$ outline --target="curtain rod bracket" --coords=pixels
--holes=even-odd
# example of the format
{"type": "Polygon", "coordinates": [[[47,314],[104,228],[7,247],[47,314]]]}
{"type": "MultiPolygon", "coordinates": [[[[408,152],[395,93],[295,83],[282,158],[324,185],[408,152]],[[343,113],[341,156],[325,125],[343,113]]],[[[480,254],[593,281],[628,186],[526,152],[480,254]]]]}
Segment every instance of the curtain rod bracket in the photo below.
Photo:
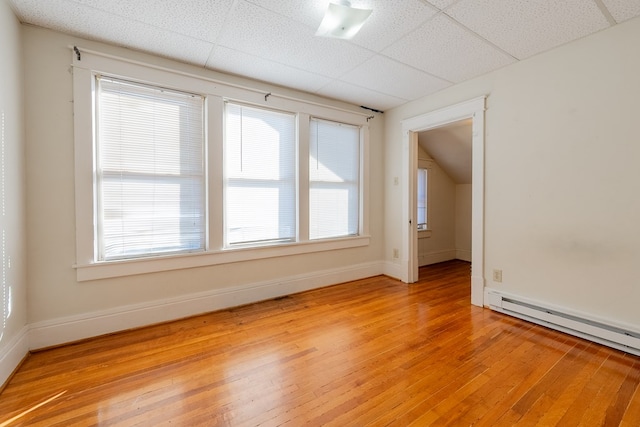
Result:
{"type": "Polygon", "coordinates": [[[359,106],[362,108],[371,111],[375,113],[378,113],[383,114],[384,112],[380,110],[372,108],[365,106],[359,106]]]}
{"type": "Polygon", "coordinates": [[[79,49],[78,50],[77,46],[74,46],[73,48],[77,56],[77,60],[80,61],[81,61],[81,53],[79,49]]]}

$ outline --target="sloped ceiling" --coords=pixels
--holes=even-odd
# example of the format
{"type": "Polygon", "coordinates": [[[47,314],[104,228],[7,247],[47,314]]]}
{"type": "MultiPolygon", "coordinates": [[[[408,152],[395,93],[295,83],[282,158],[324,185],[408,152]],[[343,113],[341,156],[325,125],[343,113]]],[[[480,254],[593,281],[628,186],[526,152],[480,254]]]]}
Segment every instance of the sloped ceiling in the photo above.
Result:
{"type": "Polygon", "coordinates": [[[353,7],[372,8],[373,13],[360,32],[350,41],[315,37],[315,33],[330,1],[322,0],[9,0],[18,18],[23,22],[174,59],[206,68],[251,78],[381,110],[386,110],[579,38],[610,27],[640,14],[640,0],[352,0],[353,7]]]}
{"type": "Polygon", "coordinates": [[[418,133],[418,142],[421,147],[445,172],[456,184],[472,184],[472,119],[460,121],[440,128],[418,133]]]}

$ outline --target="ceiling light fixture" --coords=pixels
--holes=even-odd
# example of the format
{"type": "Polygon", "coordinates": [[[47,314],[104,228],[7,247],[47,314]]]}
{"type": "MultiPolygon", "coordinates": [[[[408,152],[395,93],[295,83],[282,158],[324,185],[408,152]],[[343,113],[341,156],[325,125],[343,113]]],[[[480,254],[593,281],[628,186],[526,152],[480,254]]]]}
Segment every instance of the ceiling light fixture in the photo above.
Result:
{"type": "Polygon", "coordinates": [[[373,11],[369,9],[352,8],[349,0],[337,0],[337,3],[329,3],[328,8],[322,21],[316,33],[317,36],[330,37],[342,39],[351,39],[359,31],[366,20],[373,11]]]}

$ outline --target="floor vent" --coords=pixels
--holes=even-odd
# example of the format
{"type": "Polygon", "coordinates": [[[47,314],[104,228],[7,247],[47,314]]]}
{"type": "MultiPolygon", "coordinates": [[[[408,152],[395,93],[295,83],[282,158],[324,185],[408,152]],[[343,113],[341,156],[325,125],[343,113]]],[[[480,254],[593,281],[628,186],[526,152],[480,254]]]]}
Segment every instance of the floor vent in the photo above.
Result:
{"type": "Polygon", "coordinates": [[[489,307],[493,310],[570,334],[596,342],[622,351],[640,356],[640,332],[631,330],[627,328],[609,324],[582,316],[566,312],[556,308],[549,308],[535,302],[489,290],[488,295],[489,307]]]}

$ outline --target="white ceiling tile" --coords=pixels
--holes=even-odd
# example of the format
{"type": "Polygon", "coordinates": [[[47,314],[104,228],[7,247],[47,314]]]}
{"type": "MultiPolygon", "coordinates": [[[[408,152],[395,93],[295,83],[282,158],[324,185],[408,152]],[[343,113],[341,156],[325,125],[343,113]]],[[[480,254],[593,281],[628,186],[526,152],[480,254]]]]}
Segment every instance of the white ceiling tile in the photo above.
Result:
{"type": "Polygon", "coordinates": [[[448,15],[519,59],[525,58],[608,27],[608,22],[594,1],[578,0],[461,0],[446,11],[448,15]]]}
{"type": "Polygon", "coordinates": [[[422,24],[437,13],[437,10],[418,0],[394,0],[393,2],[385,1],[378,1],[373,4],[373,12],[360,31],[355,36],[352,40],[353,43],[378,52],[382,50],[422,24]]]}
{"type": "Polygon", "coordinates": [[[294,68],[220,46],[216,46],[207,63],[207,68],[247,77],[291,88],[310,92],[314,92],[329,83],[330,79],[316,74],[294,68]]]}
{"type": "Polygon", "coordinates": [[[206,41],[215,42],[222,28],[232,4],[227,0],[191,0],[187,1],[147,0],[126,1],[118,0],[74,0],[78,3],[93,7],[134,21],[138,21],[164,29],[206,41]]]}
{"type": "Polygon", "coordinates": [[[387,48],[383,53],[388,56],[436,76],[452,82],[460,82],[499,68],[514,62],[514,59],[464,29],[445,16],[439,15],[415,31],[387,48]]]}
{"type": "Polygon", "coordinates": [[[439,9],[444,9],[457,1],[458,0],[427,0],[429,3],[433,5],[439,9]]]}
{"type": "Polygon", "coordinates": [[[383,56],[377,55],[354,69],[341,78],[341,80],[379,92],[406,99],[425,96],[451,85],[451,83],[425,73],[416,69],[383,56]]]}
{"type": "Polygon", "coordinates": [[[29,5],[24,12],[24,17],[28,22],[70,34],[152,53],[159,56],[172,58],[189,63],[204,65],[213,45],[205,42],[164,30],[138,22],[132,22],[118,16],[65,0],[49,0],[45,2],[34,0],[21,0],[21,6],[29,5]]]}
{"type": "Polygon", "coordinates": [[[330,77],[338,77],[372,56],[371,52],[342,40],[316,37],[314,29],[287,19],[265,9],[243,1],[239,1],[231,14],[232,25],[228,25],[218,41],[220,45],[237,51],[241,51],[258,57],[300,69],[330,77]]]}
{"type": "Polygon", "coordinates": [[[607,27],[608,23],[596,3],[605,5],[618,22],[640,15],[640,0],[351,0],[354,7],[371,8],[375,11],[357,36],[350,41],[316,37],[315,33],[330,0],[135,0],[9,0],[21,21],[75,35],[118,45],[271,83],[382,109],[386,109],[437,91],[453,82],[459,82],[515,62],[515,57],[523,58],[607,27]]]}
{"type": "Polygon", "coordinates": [[[118,31],[112,28],[106,29],[103,34],[105,39],[114,43],[120,43],[124,46],[150,53],[163,57],[172,58],[187,63],[204,66],[209,55],[214,45],[210,43],[179,34],[164,30],[144,24],[134,25],[125,22],[123,31],[118,31]]]}
{"type": "Polygon", "coordinates": [[[397,97],[386,95],[366,88],[335,80],[315,93],[330,98],[339,99],[357,105],[365,106],[383,111],[403,104],[408,100],[397,97]]]}
{"type": "Polygon", "coordinates": [[[21,22],[27,22],[31,24],[58,30],[66,30],[71,29],[77,24],[84,28],[89,27],[91,23],[86,23],[83,18],[87,16],[91,11],[91,9],[82,7],[76,7],[76,5],[66,0],[52,0],[45,2],[34,0],[11,0],[15,10],[21,22]]]}
{"type": "MultiPolygon", "coordinates": [[[[358,34],[352,39],[353,43],[371,50],[380,51],[437,13],[436,9],[419,0],[395,0],[391,2],[384,0],[351,0],[352,7],[370,9],[374,10],[358,34]]],[[[314,0],[310,2],[302,2],[298,0],[246,0],[249,2],[255,4],[299,22],[315,30],[319,27],[330,0],[314,0]]]]}
{"type": "Polygon", "coordinates": [[[602,0],[605,5],[616,21],[619,23],[637,16],[640,16],[640,0],[602,0]]]}
{"type": "MultiPolygon", "coordinates": [[[[245,0],[248,2],[288,18],[292,19],[309,27],[317,29],[321,22],[330,0],[310,0],[306,1],[294,0],[245,0]]],[[[356,8],[356,1],[354,0],[351,4],[356,8]]]]}

